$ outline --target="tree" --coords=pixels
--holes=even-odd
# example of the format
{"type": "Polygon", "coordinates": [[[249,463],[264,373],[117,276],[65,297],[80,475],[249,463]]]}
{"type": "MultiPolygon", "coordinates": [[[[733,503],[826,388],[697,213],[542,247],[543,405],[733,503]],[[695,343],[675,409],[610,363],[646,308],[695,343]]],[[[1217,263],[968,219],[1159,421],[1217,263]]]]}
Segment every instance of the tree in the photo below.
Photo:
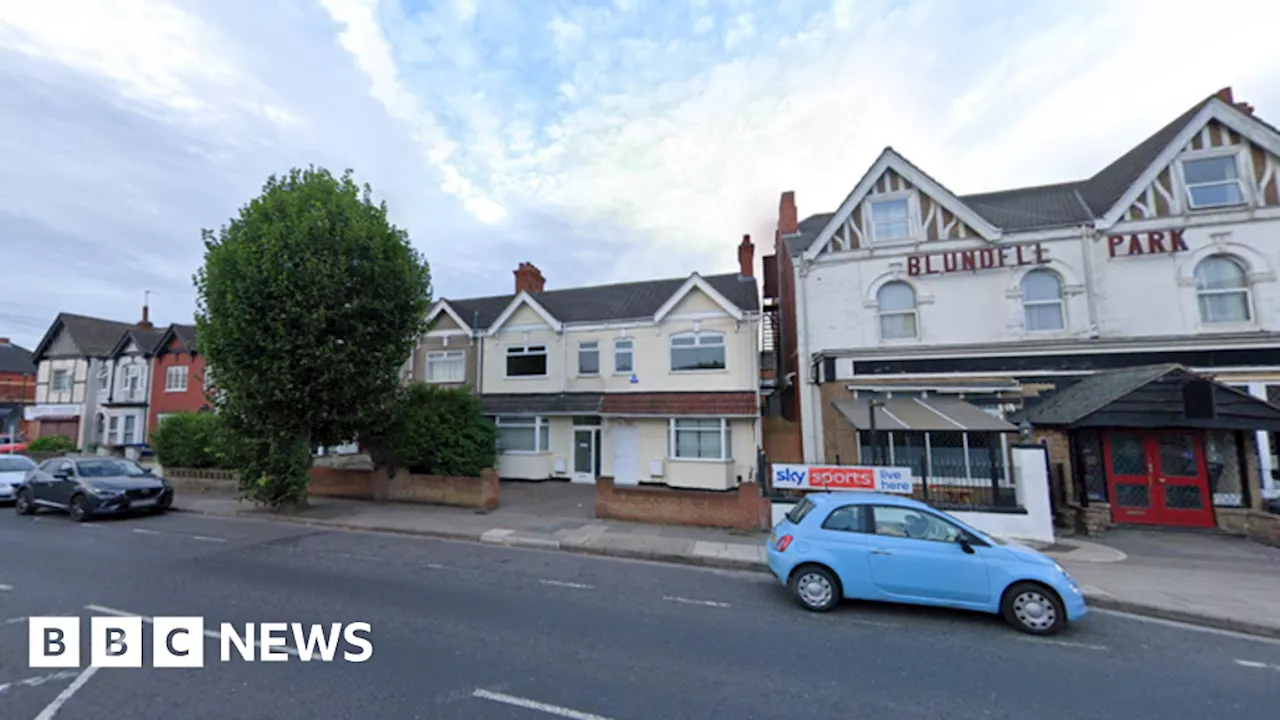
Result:
{"type": "Polygon", "coordinates": [[[349,170],[340,178],[315,167],[269,178],[260,194],[216,233],[204,230],[205,260],[196,277],[198,343],[217,379],[218,411],[237,440],[241,490],[247,497],[275,508],[304,501],[312,448],[349,442],[374,424],[394,400],[399,383],[398,372],[423,329],[431,295],[429,267],[402,230],[389,223],[385,203],[374,204],[370,187],[358,187],[349,170]]]}
{"type": "Polygon", "coordinates": [[[150,442],[156,457],[164,467],[201,468],[222,468],[229,467],[233,448],[225,430],[223,416],[210,412],[184,412],[168,416],[150,433],[150,442]]]}
{"type": "Polygon", "coordinates": [[[389,471],[396,467],[405,468],[416,473],[451,476],[477,476],[483,468],[495,466],[497,433],[494,424],[485,414],[478,398],[467,388],[444,388],[423,383],[415,383],[398,391],[396,402],[368,438],[368,446],[375,464],[387,467],[389,471]]]}

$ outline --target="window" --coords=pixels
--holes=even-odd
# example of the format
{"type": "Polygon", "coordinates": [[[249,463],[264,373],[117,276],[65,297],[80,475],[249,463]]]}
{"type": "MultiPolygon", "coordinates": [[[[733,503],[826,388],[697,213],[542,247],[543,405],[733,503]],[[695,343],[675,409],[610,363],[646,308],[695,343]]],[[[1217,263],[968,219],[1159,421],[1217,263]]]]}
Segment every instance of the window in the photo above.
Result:
{"type": "Polygon", "coordinates": [[[128,392],[131,396],[137,394],[141,385],[141,367],[136,364],[131,364],[126,367],[125,376],[128,392]]]}
{"type": "Polygon", "coordinates": [[[600,373],[599,351],[598,342],[593,341],[579,343],[578,348],[578,375],[596,375],[600,373]]]}
{"type": "Polygon", "coordinates": [[[108,422],[108,428],[107,443],[112,445],[119,444],[118,438],[119,424],[119,417],[114,415],[109,417],[108,422]]]}
{"type": "Polygon", "coordinates": [[[893,200],[875,201],[871,202],[871,215],[873,226],[873,235],[874,241],[879,242],[907,239],[911,236],[909,217],[909,202],[907,198],[893,200]]]}
{"type": "Polygon", "coordinates": [[[465,351],[433,351],[426,354],[426,381],[433,383],[460,383],[465,382],[465,351]]]}
{"type": "Polygon", "coordinates": [[[506,349],[506,377],[542,377],[547,375],[547,351],[545,345],[529,345],[525,346],[511,346],[506,349]]]}
{"type": "Polygon", "coordinates": [[[863,514],[859,505],[850,505],[834,509],[822,524],[822,529],[850,532],[866,532],[863,520],[863,514]]]}
{"type": "Polygon", "coordinates": [[[882,339],[895,339],[916,338],[918,333],[915,290],[907,283],[900,281],[893,281],[882,286],[877,293],[877,300],[880,329],[882,339]]]}
{"type": "Polygon", "coordinates": [[[879,535],[953,543],[957,542],[963,533],[960,528],[945,521],[935,515],[912,508],[895,506],[872,506],[875,534],[879,535]]]}
{"type": "Polygon", "coordinates": [[[798,525],[808,513],[812,511],[815,506],[813,502],[806,496],[805,496],[787,512],[786,517],[791,523],[798,525]]]}
{"type": "Polygon", "coordinates": [[[137,416],[130,414],[124,416],[122,437],[121,444],[126,445],[135,443],[135,431],[137,416]]]}
{"type": "Polygon", "coordinates": [[[184,365],[168,367],[165,372],[165,392],[182,392],[187,390],[188,378],[188,367],[184,365]]]}
{"type": "Polygon", "coordinates": [[[1240,179],[1235,154],[1192,160],[1183,160],[1182,165],[1183,176],[1191,209],[1199,209],[1237,205],[1244,203],[1245,199],[1240,179]]]}
{"type": "Polygon", "coordinates": [[[68,391],[72,389],[71,375],[69,370],[61,369],[52,371],[51,384],[51,390],[57,392],[68,391]]]}
{"type": "Polygon", "coordinates": [[[97,385],[99,392],[105,392],[109,390],[110,384],[110,367],[104,363],[99,369],[97,375],[97,385]]]}
{"type": "Polygon", "coordinates": [[[613,342],[613,357],[614,367],[613,372],[616,374],[624,374],[634,372],[634,341],[630,338],[616,338],[613,342]]]}
{"type": "Polygon", "coordinates": [[[718,333],[695,333],[683,335],[673,336],[670,341],[671,371],[675,372],[682,371],[713,370],[726,368],[725,340],[723,335],[718,333]]]}
{"type": "Polygon", "coordinates": [[[128,460],[118,459],[93,459],[77,462],[79,474],[83,477],[137,477],[147,475],[146,471],[138,464],[128,460]]]}
{"type": "Polygon", "coordinates": [[[726,418],[717,419],[673,419],[671,425],[671,439],[672,457],[676,459],[731,460],[730,427],[726,418]]]}
{"type": "Polygon", "coordinates": [[[1025,327],[1028,332],[1061,331],[1065,326],[1062,285],[1058,275],[1050,270],[1032,270],[1024,276],[1021,283],[1022,299],[1024,309],[1025,327]]]}
{"type": "Polygon", "coordinates": [[[171,417],[173,417],[175,413],[161,413],[157,415],[156,422],[157,427],[161,426],[165,421],[171,417]]]}
{"type": "Polygon", "coordinates": [[[1251,302],[1247,274],[1243,265],[1234,259],[1226,256],[1212,256],[1200,262],[1194,270],[1201,321],[1207,324],[1247,322],[1251,320],[1251,302]]]}
{"type": "Polygon", "coordinates": [[[494,419],[498,434],[498,445],[501,453],[536,453],[549,451],[549,422],[547,418],[539,417],[526,417],[500,416],[494,419]]]}

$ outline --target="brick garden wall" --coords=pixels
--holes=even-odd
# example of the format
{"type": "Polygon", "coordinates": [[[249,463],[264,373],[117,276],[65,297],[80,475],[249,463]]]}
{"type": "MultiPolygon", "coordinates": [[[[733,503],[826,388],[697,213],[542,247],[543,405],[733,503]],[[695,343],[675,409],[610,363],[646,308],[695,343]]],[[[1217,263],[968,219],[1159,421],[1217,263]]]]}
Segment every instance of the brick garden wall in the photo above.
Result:
{"type": "Polygon", "coordinates": [[[595,517],[650,523],[741,529],[768,529],[771,519],[771,503],[760,495],[759,486],[752,482],[742,483],[736,490],[724,491],[696,490],[679,490],[662,487],[616,486],[612,477],[602,476],[597,479],[595,517]]]}
{"type": "Polygon", "coordinates": [[[391,479],[383,469],[370,470],[321,467],[313,467],[310,472],[308,494],[321,497],[338,497],[351,499],[432,504],[491,509],[497,509],[499,502],[499,484],[496,470],[489,468],[482,471],[479,477],[420,475],[401,470],[391,479]]]}

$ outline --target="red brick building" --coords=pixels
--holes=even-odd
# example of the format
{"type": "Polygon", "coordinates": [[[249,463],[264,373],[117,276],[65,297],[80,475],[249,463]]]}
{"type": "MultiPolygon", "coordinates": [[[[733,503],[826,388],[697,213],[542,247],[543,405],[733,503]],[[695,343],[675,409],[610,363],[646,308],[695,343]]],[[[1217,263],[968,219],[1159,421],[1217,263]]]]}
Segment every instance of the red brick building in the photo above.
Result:
{"type": "Polygon", "coordinates": [[[37,371],[31,351],[12,343],[8,338],[0,337],[0,435],[9,434],[12,421],[19,433],[26,433],[26,422],[23,418],[23,407],[34,404],[35,398],[37,371]]]}
{"type": "Polygon", "coordinates": [[[204,359],[196,350],[196,328],[192,325],[172,324],[165,332],[155,349],[151,378],[149,419],[147,427],[153,430],[166,415],[182,412],[195,412],[213,408],[206,395],[207,387],[206,371],[204,359]]]}

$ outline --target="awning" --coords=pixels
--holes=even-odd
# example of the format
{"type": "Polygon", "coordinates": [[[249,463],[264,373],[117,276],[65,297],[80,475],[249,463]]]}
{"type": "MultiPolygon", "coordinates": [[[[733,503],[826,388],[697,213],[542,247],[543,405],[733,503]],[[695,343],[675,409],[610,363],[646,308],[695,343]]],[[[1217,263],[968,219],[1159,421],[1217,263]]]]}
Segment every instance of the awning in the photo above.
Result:
{"type": "MultiPolygon", "coordinates": [[[[1017,427],[1010,423],[960,399],[940,396],[902,397],[879,400],[875,411],[875,429],[889,431],[924,431],[1017,432],[1017,427]]],[[[833,401],[832,405],[858,430],[871,430],[870,401],[867,397],[833,401]]]]}

